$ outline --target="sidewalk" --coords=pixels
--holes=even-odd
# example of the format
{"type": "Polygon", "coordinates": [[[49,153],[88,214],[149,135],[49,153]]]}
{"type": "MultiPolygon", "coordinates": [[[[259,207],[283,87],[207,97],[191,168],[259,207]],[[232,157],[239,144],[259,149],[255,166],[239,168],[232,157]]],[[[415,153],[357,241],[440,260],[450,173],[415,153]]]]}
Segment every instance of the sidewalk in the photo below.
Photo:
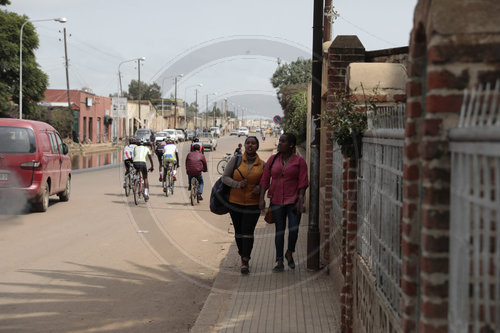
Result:
{"type": "Polygon", "coordinates": [[[284,273],[273,273],[275,251],[274,244],[274,225],[267,225],[261,216],[256,230],[254,247],[250,264],[250,274],[246,276],[239,274],[240,259],[237,253],[236,244],[232,245],[222,265],[211,292],[191,332],[340,332],[340,318],[336,318],[334,309],[339,307],[333,296],[332,279],[326,275],[325,271],[311,272],[306,269],[307,215],[302,215],[296,251],[294,257],[296,264],[295,271],[286,267],[284,273]]]}

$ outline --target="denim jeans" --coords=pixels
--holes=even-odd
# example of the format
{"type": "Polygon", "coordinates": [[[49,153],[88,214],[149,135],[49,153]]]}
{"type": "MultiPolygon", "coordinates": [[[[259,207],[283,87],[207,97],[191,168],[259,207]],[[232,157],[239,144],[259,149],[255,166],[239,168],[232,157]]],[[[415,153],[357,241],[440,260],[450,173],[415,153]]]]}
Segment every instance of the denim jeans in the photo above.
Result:
{"type": "Polygon", "coordinates": [[[261,212],[258,205],[253,205],[245,206],[232,203],[231,204],[230,214],[235,232],[235,240],[238,248],[238,252],[241,257],[248,257],[250,260],[254,242],[254,231],[261,212]]]}
{"type": "Polygon", "coordinates": [[[285,237],[286,221],[288,217],[288,243],[287,250],[293,253],[294,252],[298,236],[298,231],[301,215],[296,210],[294,204],[280,205],[271,204],[272,213],[275,221],[275,238],[276,256],[276,260],[283,259],[284,255],[284,239],[285,237]]]}
{"type": "Polygon", "coordinates": [[[201,174],[197,176],[194,176],[188,175],[188,180],[189,184],[191,184],[191,180],[193,177],[197,179],[199,183],[198,192],[201,195],[203,192],[203,188],[204,184],[203,180],[203,176],[201,174]]]}

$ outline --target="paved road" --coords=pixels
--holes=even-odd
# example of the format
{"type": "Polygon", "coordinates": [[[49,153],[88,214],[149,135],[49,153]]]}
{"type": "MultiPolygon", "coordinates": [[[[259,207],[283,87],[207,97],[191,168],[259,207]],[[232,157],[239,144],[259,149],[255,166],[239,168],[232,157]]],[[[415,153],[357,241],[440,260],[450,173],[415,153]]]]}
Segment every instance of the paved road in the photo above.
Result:
{"type": "MultiPolygon", "coordinates": [[[[225,152],[233,152],[238,142],[243,142],[244,138],[226,137],[220,139],[217,150],[206,154],[210,171],[206,176],[205,200],[194,208],[188,203],[187,176],[180,170],[174,196],[165,197],[158,182],[158,167],[155,160],[155,170],[151,177],[151,200],[136,207],[130,197],[126,199],[121,188],[123,168],[104,169],[74,175],[71,200],[65,204],[54,197],[46,213],[28,213],[14,216],[0,215],[0,332],[87,332],[91,331],[150,332],[187,332],[195,321],[209,293],[221,263],[233,241],[232,229],[228,215],[216,216],[209,212],[208,202],[211,185],[218,177],[215,166],[225,152]]],[[[180,146],[182,171],[188,147],[186,143],[180,146]]],[[[270,149],[261,153],[266,159],[271,153],[270,149]]]]}

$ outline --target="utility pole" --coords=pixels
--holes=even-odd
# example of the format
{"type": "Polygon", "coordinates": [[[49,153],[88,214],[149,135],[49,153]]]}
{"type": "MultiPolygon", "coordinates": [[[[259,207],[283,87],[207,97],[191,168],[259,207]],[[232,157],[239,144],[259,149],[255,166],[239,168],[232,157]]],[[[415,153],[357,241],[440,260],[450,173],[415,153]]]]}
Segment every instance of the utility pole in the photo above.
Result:
{"type": "Polygon", "coordinates": [[[313,27],[313,44],[312,57],[313,61],[312,68],[312,98],[311,113],[312,125],[311,132],[312,140],[310,148],[310,176],[309,199],[309,215],[307,245],[307,269],[312,270],[319,270],[320,254],[319,209],[319,174],[320,168],[319,163],[320,141],[320,130],[321,124],[319,118],[321,114],[321,96],[322,74],[322,53],[323,31],[323,0],[314,0],[313,27]]]}
{"type": "Polygon", "coordinates": [[[139,58],[137,59],[138,65],[138,104],[138,111],[140,123],[140,128],[142,128],[143,127],[141,113],[141,89],[140,70],[140,64],[141,58],[139,58]]]}
{"type": "Polygon", "coordinates": [[[226,130],[227,124],[227,98],[225,98],[224,101],[224,112],[223,127],[224,135],[226,130]]]}
{"type": "Polygon", "coordinates": [[[206,108],[205,123],[205,128],[208,128],[208,93],[206,96],[206,108]]]}
{"type": "Polygon", "coordinates": [[[177,78],[179,77],[175,76],[175,82],[174,99],[174,129],[177,128],[177,78]]]}
{"type": "Polygon", "coordinates": [[[195,108],[196,106],[195,111],[194,123],[194,127],[195,131],[197,127],[196,125],[197,125],[196,121],[197,122],[198,109],[198,105],[197,100],[198,92],[196,88],[195,91],[195,108]]]}
{"type": "Polygon", "coordinates": [[[69,75],[68,64],[67,42],[66,35],[66,28],[63,29],[64,35],[64,40],[65,60],[65,66],[66,78],[67,92],[68,108],[71,114],[72,114],[72,109],[71,105],[70,92],[69,75]]]}
{"type": "Polygon", "coordinates": [[[213,113],[213,127],[217,126],[216,125],[215,112],[216,112],[217,102],[214,102],[213,113]]]}
{"type": "Polygon", "coordinates": [[[323,19],[324,32],[323,35],[323,42],[326,42],[331,40],[331,21],[329,17],[328,18],[328,14],[332,8],[332,0],[325,0],[325,5],[323,19]]]}

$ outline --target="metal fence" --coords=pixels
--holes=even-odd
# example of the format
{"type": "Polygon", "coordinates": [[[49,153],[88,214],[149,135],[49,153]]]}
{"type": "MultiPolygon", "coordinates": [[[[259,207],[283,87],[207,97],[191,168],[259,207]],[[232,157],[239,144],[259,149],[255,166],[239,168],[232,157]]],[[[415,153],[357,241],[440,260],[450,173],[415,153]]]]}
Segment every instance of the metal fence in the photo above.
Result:
{"type": "Polygon", "coordinates": [[[395,316],[399,318],[400,309],[401,289],[400,283],[401,269],[400,225],[402,208],[403,162],[404,127],[406,115],[405,110],[405,104],[392,107],[379,108],[374,112],[368,114],[368,121],[369,127],[363,139],[362,156],[359,166],[358,181],[358,226],[357,249],[359,254],[367,264],[376,281],[376,288],[382,297],[393,311],[395,316]]]}
{"type": "Polygon", "coordinates": [[[488,84],[485,89],[480,88],[465,92],[459,123],[459,127],[450,131],[450,148],[452,156],[451,169],[450,259],[449,310],[449,332],[500,332],[500,114],[499,101],[500,79],[492,92],[488,84]]]}

